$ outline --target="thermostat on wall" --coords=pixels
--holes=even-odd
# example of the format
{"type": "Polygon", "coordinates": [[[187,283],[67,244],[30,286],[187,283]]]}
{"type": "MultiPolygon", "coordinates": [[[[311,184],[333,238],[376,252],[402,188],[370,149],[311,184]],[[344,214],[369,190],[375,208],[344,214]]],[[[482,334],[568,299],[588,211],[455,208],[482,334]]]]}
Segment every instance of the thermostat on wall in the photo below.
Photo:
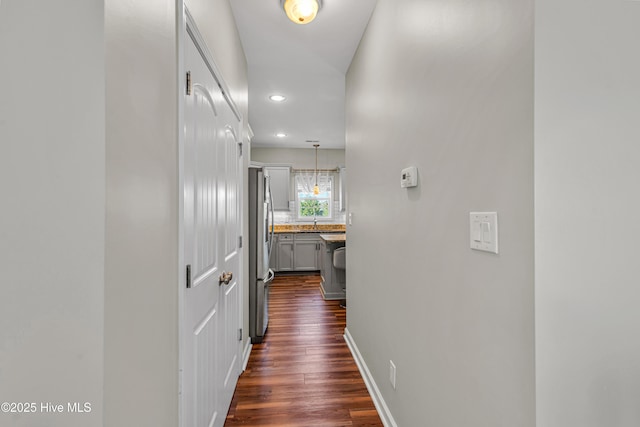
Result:
{"type": "Polygon", "coordinates": [[[401,171],[401,187],[404,188],[412,187],[416,187],[418,183],[418,169],[414,166],[406,168],[401,171]]]}

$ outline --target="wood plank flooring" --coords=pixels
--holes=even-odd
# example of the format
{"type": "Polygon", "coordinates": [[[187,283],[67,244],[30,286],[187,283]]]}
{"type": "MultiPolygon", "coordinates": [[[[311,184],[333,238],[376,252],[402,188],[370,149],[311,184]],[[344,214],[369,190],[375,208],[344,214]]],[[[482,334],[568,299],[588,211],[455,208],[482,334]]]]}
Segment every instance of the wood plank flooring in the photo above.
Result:
{"type": "Polygon", "coordinates": [[[324,301],[319,290],[320,275],[300,276],[277,276],[270,287],[269,326],[263,343],[254,345],[246,370],[240,377],[226,421],[225,426],[250,426],[295,427],[318,426],[328,427],[349,426],[383,426],[343,336],[346,320],[345,309],[339,307],[339,301],[324,301]]]}

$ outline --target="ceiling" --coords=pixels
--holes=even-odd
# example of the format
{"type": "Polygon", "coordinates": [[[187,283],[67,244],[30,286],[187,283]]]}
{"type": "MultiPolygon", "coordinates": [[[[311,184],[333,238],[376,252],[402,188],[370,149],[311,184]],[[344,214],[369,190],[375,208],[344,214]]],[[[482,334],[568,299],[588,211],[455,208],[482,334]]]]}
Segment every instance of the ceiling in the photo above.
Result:
{"type": "Polygon", "coordinates": [[[251,142],[254,147],[275,147],[312,148],[313,141],[319,141],[321,148],[345,148],[345,117],[344,102],[346,73],[375,5],[376,0],[323,0],[323,6],[314,21],[305,25],[299,25],[289,21],[280,5],[280,0],[231,0],[231,4],[248,64],[249,92],[249,123],[255,135],[251,142]],[[268,99],[271,94],[282,94],[287,99],[279,104],[268,99]],[[285,133],[287,137],[276,137],[279,132],[285,133]]]}

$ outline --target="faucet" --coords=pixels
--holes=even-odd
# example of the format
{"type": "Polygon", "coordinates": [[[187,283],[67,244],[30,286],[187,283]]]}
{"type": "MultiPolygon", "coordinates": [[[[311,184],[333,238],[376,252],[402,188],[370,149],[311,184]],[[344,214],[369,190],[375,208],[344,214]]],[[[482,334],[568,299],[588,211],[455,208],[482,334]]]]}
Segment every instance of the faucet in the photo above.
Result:
{"type": "Polygon", "coordinates": [[[314,214],[314,229],[317,230],[317,219],[314,214]]]}

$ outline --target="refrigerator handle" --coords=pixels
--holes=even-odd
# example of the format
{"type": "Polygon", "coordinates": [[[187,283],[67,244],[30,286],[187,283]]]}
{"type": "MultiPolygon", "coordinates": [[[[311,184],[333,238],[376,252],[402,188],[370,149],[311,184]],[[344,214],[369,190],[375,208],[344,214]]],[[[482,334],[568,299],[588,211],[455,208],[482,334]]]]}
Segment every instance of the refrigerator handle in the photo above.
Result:
{"type": "Polygon", "coordinates": [[[273,247],[274,233],[274,218],[275,220],[274,212],[273,199],[270,184],[270,176],[267,180],[267,184],[269,188],[269,202],[271,218],[270,227],[271,229],[269,243],[269,256],[271,256],[272,251],[273,247]]]}
{"type": "Polygon", "coordinates": [[[274,271],[271,269],[268,270],[268,275],[267,279],[262,282],[266,285],[268,284],[274,279],[275,275],[274,271]]]}

